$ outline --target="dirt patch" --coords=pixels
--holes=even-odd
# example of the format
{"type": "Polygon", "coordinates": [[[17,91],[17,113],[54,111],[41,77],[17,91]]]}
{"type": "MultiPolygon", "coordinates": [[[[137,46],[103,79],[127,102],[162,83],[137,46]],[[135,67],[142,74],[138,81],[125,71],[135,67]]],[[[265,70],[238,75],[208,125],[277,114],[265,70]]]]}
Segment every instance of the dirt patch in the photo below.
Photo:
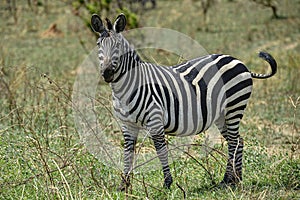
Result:
{"type": "Polygon", "coordinates": [[[57,25],[56,23],[52,23],[47,30],[46,30],[40,34],[40,37],[43,38],[48,38],[63,37],[64,35],[62,31],[58,29],[57,25]]]}

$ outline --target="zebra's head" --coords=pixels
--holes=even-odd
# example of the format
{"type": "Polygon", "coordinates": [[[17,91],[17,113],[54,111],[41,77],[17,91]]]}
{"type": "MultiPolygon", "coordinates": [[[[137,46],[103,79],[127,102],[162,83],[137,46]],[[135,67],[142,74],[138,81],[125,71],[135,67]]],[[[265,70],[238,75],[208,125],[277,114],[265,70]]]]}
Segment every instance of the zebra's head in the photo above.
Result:
{"type": "Polygon", "coordinates": [[[99,50],[98,54],[100,62],[100,72],[106,82],[113,82],[115,72],[120,63],[120,58],[123,53],[123,45],[121,32],[125,29],[126,23],[126,19],[124,14],[120,14],[115,21],[113,25],[110,20],[106,18],[107,29],[103,24],[101,18],[97,14],[93,14],[91,20],[91,24],[94,31],[99,34],[99,38],[97,42],[97,47],[98,45],[99,50]]]}

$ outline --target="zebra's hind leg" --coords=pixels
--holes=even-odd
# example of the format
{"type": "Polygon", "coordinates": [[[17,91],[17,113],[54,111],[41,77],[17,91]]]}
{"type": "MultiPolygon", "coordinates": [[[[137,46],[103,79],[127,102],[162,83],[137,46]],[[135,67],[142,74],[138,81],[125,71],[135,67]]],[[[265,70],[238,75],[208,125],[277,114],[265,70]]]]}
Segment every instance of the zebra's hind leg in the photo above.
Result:
{"type": "Polygon", "coordinates": [[[223,136],[226,140],[228,144],[228,159],[226,169],[226,173],[225,171],[224,177],[220,184],[223,185],[234,185],[242,181],[242,164],[243,144],[243,140],[238,131],[240,121],[238,121],[233,124],[229,125],[225,125],[221,132],[223,136]]]}
{"type": "Polygon", "coordinates": [[[154,143],[155,148],[158,156],[161,163],[164,176],[164,187],[168,189],[170,189],[170,187],[173,181],[170,170],[168,162],[168,151],[166,143],[165,138],[163,127],[162,126],[161,130],[151,134],[152,139],[154,143]]]}
{"type": "Polygon", "coordinates": [[[228,142],[228,151],[229,157],[227,163],[226,171],[223,179],[221,182],[221,184],[230,185],[234,185],[242,181],[242,161],[243,143],[243,139],[240,137],[236,140],[228,142]]]}

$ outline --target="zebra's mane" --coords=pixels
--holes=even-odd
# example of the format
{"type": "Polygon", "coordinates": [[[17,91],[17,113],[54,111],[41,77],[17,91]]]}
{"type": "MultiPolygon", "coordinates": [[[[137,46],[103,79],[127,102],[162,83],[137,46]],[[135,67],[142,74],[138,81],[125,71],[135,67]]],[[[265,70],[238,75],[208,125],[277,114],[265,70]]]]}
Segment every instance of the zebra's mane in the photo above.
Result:
{"type": "Polygon", "coordinates": [[[121,34],[120,35],[119,33],[121,42],[123,50],[123,51],[121,56],[125,56],[129,55],[134,58],[135,61],[139,62],[143,62],[139,55],[132,44],[130,44],[128,40],[121,34]]]}

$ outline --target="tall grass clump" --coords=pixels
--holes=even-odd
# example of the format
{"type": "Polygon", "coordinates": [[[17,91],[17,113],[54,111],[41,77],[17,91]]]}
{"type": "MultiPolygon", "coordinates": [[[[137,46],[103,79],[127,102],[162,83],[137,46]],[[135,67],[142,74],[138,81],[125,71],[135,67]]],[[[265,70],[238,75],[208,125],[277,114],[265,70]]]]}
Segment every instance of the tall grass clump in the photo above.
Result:
{"type": "Polygon", "coordinates": [[[72,115],[71,86],[60,81],[56,81],[52,79],[46,74],[41,73],[35,68],[27,67],[14,68],[14,70],[5,68],[8,75],[1,75],[2,85],[10,86],[1,88],[3,94],[7,94],[1,100],[1,125],[0,130],[1,138],[0,143],[3,148],[1,148],[1,163],[0,196],[5,199],[10,198],[12,199],[19,198],[21,194],[25,198],[51,198],[65,199],[84,198],[84,196],[91,196],[90,192],[103,187],[102,176],[110,179],[105,168],[97,162],[94,157],[87,152],[82,143],[80,143],[79,136],[75,128],[72,115]],[[37,75],[39,72],[40,76],[32,76],[32,74],[37,75]],[[101,168],[101,172],[97,171],[101,168]]]}

